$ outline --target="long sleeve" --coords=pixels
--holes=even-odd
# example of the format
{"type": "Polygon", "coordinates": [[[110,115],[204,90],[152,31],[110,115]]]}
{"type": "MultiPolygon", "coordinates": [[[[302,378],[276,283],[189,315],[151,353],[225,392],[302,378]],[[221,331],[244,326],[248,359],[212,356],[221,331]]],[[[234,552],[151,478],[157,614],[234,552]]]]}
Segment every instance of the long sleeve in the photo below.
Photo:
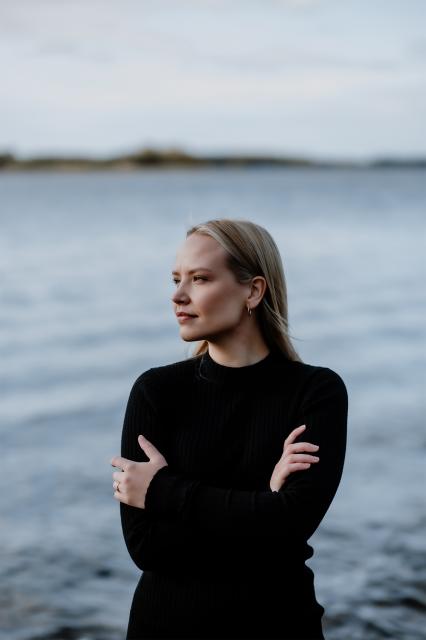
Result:
{"type": "Polygon", "coordinates": [[[319,445],[319,461],[306,470],[293,473],[278,492],[214,487],[189,479],[167,467],[160,469],[150,483],[145,500],[145,512],[153,516],[173,518],[199,532],[206,532],[229,538],[254,538],[294,542],[301,539],[307,540],[315,531],[325,514],[337,490],[342,473],[346,447],[348,397],[345,384],[338,374],[326,367],[320,367],[310,379],[302,398],[295,426],[305,423],[306,428],[299,440],[308,441],[319,445]]]}
{"type": "MultiPolygon", "coordinates": [[[[214,570],[214,556],[204,552],[213,544],[207,534],[202,541],[192,533],[184,523],[147,513],[146,509],[139,508],[120,502],[120,513],[123,536],[130,556],[137,567],[144,571],[148,570],[169,572],[178,571],[196,575],[205,570],[214,570]]],[[[148,458],[138,443],[137,437],[141,432],[160,452],[164,452],[164,436],[157,412],[149,398],[146,381],[148,370],[136,380],[131,390],[127,404],[123,425],[121,441],[121,456],[139,462],[148,462],[148,458]]],[[[173,495],[177,502],[174,508],[179,510],[182,497],[178,492],[173,495]]],[[[164,469],[169,469],[169,466],[161,468],[158,473],[164,469]]],[[[170,505],[174,498],[170,495],[170,505]]]]}

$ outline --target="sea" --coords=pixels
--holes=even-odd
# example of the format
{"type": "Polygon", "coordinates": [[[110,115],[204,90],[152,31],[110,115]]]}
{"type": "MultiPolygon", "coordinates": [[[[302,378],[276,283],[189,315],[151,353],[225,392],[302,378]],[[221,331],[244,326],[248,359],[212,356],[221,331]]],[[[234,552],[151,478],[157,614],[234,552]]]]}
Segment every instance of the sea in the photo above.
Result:
{"type": "Polygon", "coordinates": [[[317,600],[325,609],[323,625],[326,640],[424,640],[426,625],[426,426],[426,171],[422,169],[342,169],[255,167],[247,168],[157,169],[123,172],[0,172],[0,450],[2,471],[0,497],[0,638],[6,640],[122,640],[125,636],[131,601],[140,572],[128,555],[122,535],[118,501],[113,498],[111,457],[119,454],[124,412],[132,383],[144,370],[190,357],[196,345],[181,340],[171,300],[174,290],[171,273],[176,254],[190,226],[216,217],[248,219],[265,227],[273,236],[281,253],[287,285],[290,337],[303,362],[332,368],[344,379],[349,395],[348,440],[343,477],[332,505],[310,541],[315,555],[307,562],[314,572],[317,600]]]}

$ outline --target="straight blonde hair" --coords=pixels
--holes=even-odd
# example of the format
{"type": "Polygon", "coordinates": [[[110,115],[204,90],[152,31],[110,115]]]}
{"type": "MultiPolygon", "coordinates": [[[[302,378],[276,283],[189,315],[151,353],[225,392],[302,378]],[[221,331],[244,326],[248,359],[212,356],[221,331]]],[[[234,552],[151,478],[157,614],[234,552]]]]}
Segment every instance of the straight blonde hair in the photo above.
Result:
{"type": "MultiPolygon", "coordinates": [[[[278,248],[270,233],[263,227],[245,219],[234,219],[222,218],[214,219],[193,226],[187,230],[186,237],[194,233],[206,235],[215,239],[226,251],[226,265],[234,274],[237,281],[242,284],[249,283],[254,276],[261,276],[265,278],[267,286],[261,301],[255,310],[255,316],[264,339],[269,348],[281,351],[288,360],[303,362],[293,346],[289,334],[287,294],[287,288],[281,256],[278,248]]],[[[208,350],[208,340],[203,340],[196,348],[191,357],[197,357],[208,350]]]]}

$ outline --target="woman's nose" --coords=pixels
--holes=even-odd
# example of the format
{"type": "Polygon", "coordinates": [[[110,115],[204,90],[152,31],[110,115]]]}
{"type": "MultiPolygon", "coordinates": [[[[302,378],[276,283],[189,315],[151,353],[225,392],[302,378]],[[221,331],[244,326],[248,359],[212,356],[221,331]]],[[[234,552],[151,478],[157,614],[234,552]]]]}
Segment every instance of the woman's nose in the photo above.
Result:
{"type": "Polygon", "coordinates": [[[176,290],[173,294],[172,298],[171,298],[173,302],[178,303],[182,302],[183,301],[188,301],[188,296],[184,293],[185,292],[178,287],[177,288],[176,290]]]}

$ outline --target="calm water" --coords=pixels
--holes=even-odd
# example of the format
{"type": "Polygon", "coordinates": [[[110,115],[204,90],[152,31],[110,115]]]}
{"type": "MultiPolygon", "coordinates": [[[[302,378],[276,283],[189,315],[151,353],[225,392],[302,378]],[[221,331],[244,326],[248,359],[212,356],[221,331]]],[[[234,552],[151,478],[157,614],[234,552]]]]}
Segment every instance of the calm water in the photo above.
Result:
{"type": "Polygon", "coordinates": [[[349,395],[348,449],[343,478],[334,502],[311,542],[316,554],[309,562],[315,573],[317,598],[325,608],[324,625],[327,640],[367,640],[381,638],[421,640],[425,629],[426,525],[424,456],[426,447],[425,340],[426,171],[330,171],[269,169],[148,172],[136,174],[0,174],[0,390],[0,427],[2,462],[0,573],[1,638],[12,640],[47,639],[118,640],[124,637],[131,600],[140,573],[127,554],[121,532],[118,502],[113,498],[111,457],[120,453],[121,426],[128,395],[135,378],[147,368],[186,358],[194,346],[181,341],[170,298],[173,292],[170,273],[177,249],[190,225],[213,217],[246,217],[267,227],[281,249],[288,287],[291,335],[304,362],[332,367],[345,379],[349,395]]]}

